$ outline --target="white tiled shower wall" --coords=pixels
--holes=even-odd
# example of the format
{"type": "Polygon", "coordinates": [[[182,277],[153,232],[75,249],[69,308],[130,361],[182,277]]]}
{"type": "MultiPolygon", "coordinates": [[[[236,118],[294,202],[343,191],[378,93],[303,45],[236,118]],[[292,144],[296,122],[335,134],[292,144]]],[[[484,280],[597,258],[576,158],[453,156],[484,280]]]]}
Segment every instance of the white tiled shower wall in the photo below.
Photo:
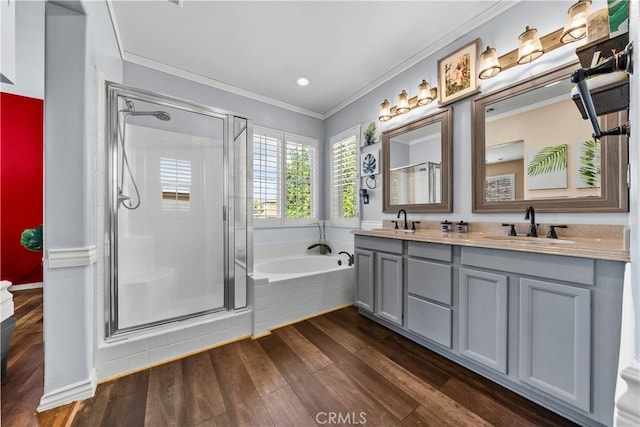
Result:
{"type": "MultiPolygon", "coordinates": [[[[224,290],[223,263],[224,245],[222,209],[223,159],[222,142],[210,139],[138,125],[127,124],[126,140],[128,160],[137,182],[141,201],[137,209],[131,210],[120,208],[118,212],[118,225],[119,257],[118,261],[120,322],[122,327],[218,308],[224,306],[224,290]],[[189,191],[189,200],[163,199],[162,194],[165,185],[161,182],[162,171],[161,164],[162,158],[169,166],[165,172],[171,188],[177,162],[182,163],[181,182],[189,191]]],[[[124,194],[131,197],[132,203],[137,200],[133,186],[126,172],[124,194]]],[[[155,118],[142,116],[153,126],[155,118]]]]}

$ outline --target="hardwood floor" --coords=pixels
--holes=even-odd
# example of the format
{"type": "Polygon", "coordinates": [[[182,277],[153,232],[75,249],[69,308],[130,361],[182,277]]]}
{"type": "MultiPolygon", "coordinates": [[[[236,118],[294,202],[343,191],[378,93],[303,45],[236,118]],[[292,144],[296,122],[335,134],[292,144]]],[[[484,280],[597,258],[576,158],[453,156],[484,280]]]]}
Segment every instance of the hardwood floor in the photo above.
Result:
{"type": "Polygon", "coordinates": [[[42,289],[31,289],[14,292],[14,316],[17,321],[11,343],[7,366],[7,373],[1,387],[1,423],[5,426],[61,426],[70,420],[72,405],[68,405],[40,414],[36,413],[36,409],[43,394],[44,382],[43,312],[42,307],[42,289]]]}
{"type": "MultiPolygon", "coordinates": [[[[298,426],[335,424],[454,426],[568,426],[574,424],[549,411],[418,345],[359,315],[354,307],[350,307],[273,331],[271,335],[254,340],[243,340],[100,384],[94,398],[35,416],[34,411],[42,392],[42,363],[20,367],[21,362],[33,363],[38,357],[21,357],[22,361],[10,360],[9,371],[17,376],[19,371],[32,372],[31,379],[20,382],[36,396],[25,405],[11,395],[6,403],[6,393],[19,393],[27,391],[16,385],[9,388],[9,379],[2,389],[2,420],[4,425],[17,426],[45,425],[100,426],[298,426]]],[[[31,318],[42,317],[25,308],[31,318]]]]}

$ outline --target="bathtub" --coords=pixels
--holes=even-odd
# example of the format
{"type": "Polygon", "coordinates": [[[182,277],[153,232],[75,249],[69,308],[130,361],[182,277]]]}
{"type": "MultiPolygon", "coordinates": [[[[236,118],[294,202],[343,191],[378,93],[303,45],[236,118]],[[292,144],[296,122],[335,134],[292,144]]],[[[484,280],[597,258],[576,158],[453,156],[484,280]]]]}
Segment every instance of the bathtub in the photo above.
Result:
{"type": "Polygon", "coordinates": [[[254,336],[259,336],[267,333],[272,329],[329,311],[349,305],[353,303],[354,283],[354,267],[348,265],[347,256],[303,255],[292,255],[284,257],[264,259],[255,263],[253,276],[255,295],[254,320],[254,336]]]}
{"type": "Polygon", "coordinates": [[[285,275],[290,276],[303,276],[347,268],[348,264],[346,256],[306,255],[295,256],[272,259],[260,263],[255,266],[255,271],[260,274],[272,276],[276,275],[281,276],[285,275]]]}

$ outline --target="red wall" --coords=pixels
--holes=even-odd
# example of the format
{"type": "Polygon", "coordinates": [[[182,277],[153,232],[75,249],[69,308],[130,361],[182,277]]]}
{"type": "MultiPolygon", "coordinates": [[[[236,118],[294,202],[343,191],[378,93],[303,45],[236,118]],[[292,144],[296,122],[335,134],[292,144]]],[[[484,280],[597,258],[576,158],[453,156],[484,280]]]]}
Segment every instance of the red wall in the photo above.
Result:
{"type": "Polygon", "coordinates": [[[14,284],[43,282],[42,263],[43,252],[30,252],[21,245],[20,240],[23,230],[35,227],[43,223],[43,100],[6,93],[0,93],[0,248],[0,279],[10,281],[14,284]]]}

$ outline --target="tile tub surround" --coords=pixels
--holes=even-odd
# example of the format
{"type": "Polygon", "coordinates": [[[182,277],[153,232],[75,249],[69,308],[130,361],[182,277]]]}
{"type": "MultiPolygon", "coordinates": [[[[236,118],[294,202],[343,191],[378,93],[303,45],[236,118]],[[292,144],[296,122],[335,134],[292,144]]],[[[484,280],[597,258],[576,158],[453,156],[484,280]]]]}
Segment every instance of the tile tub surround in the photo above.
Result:
{"type": "Polygon", "coordinates": [[[417,225],[415,233],[406,233],[401,230],[394,230],[391,220],[384,220],[382,229],[364,230],[354,230],[353,234],[416,241],[519,251],[618,261],[630,261],[628,227],[621,225],[600,225],[568,224],[568,229],[558,229],[559,240],[570,240],[572,243],[561,243],[545,237],[549,228],[549,224],[540,224],[538,230],[539,238],[519,237],[526,233],[527,223],[515,223],[518,237],[510,238],[507,234],[507,227],[502,227],[501,223],[475,222],[469,224],[469,233],[459,233],[455,231],[445,232],[440,231],[440,222],[434,221],[422,221],[417,225]]]}
{"type": "MultiPolygon", "coordinates": [[[[268,275],[256,271],[250,278],[255,295],[253,335],[257,337],[269,334],[271,330],[295,322],[352,304],[353,300],[354,278],[353,268],[330,271],[318,272],[314,274],[268,275]]],[[[317,250],[308,251],[309,242],[289,242],[285,243],[254,245],[255,260],[254,265],[273,259],[286,259],[290,257],[304,256],[308,254],[317,255],[317,250]]],[[[333,256],[337,256],[339,251],[346,251],[353,254],[353,243],[337,242],[328,241],[333,256]]]]}

